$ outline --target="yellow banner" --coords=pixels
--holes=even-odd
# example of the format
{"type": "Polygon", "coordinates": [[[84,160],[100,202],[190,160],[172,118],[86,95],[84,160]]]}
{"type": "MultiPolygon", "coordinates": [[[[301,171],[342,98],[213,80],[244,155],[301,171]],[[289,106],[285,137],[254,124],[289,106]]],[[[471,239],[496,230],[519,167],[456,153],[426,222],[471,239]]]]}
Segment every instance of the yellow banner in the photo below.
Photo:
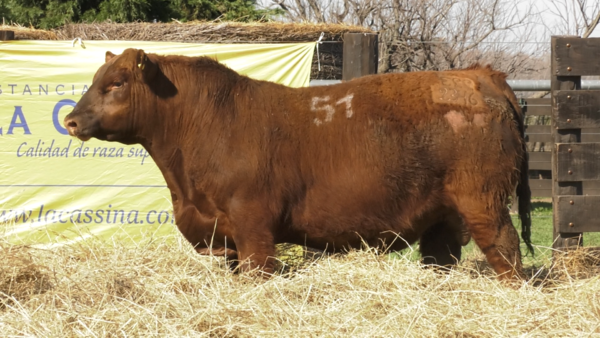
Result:
{"type": "Polygon", "coordinates": [[[216,59],[242,74],[295,87],[308,86],[315,43],[281,44],[233,44],[229,45],[120,41],[84,41],[84,46],[67,41],[0,41],[0,191],[0,237],[12,242],[48,245],[60,245],[92,237],[109,240],[114,237],[136,239],[143,235],[157,236],[172,233],[175,229],[170,195],[163,177],[142,146],[127,146],[117,143],[94,140],[83,142],[69,136],[62,125],[62,121],[89,87],[95,71],[103,64],[106,50],[118,54],[130,47],[142,49],[149,53],[195,56],[206,55],[216,59]]]}

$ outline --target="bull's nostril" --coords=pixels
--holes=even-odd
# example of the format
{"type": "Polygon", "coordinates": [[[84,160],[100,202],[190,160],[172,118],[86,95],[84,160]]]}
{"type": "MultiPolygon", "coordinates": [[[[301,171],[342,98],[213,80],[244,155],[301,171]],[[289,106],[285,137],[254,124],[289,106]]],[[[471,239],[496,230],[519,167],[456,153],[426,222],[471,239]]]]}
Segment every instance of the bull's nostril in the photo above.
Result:
{"type": "Polygon", "coordinates": [[[74,121],[72,120],[67,122],[67,127],[74,128],[78,127],[77,126],[77,123],[74,121]]]}

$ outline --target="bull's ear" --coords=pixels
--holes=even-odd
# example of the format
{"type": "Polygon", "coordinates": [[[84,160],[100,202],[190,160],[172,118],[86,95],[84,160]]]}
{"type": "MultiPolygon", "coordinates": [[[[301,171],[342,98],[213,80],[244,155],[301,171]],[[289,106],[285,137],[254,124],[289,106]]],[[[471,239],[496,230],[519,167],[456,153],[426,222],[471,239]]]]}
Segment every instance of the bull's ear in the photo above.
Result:
{"type": "Polygon", "coordinates": [[[136,60],[136,65],[139,71],[143,73],[143,78],[145,81],[149,81],[153,79],[158,69],[157,65],[153,62],[150,59],[143,50],[138,50],[136,60]]]}
{"type": "Polygon", "coordinates": [[[105,62],[109,62],[111,59],[115,57],[115,54],[111,53],[113,52],[107,51],[105,55],[105,62]]]}

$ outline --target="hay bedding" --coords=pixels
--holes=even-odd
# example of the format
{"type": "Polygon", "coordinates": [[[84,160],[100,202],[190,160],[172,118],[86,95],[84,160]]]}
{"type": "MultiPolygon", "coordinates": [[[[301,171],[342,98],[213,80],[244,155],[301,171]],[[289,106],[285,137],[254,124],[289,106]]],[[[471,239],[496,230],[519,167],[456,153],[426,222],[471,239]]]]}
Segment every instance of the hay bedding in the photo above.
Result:
{"type": "Polygon", "coordinates": [[[313,65],[311,71],[311,79],[342,79],[343,47],[342,42],[344,33],[374,33],[363,27],[335,24],[283,23],[272,22],[262,23],[219,22],[163,23],[113,23],[107,22],[87,24],[69,24],[51,31],[38,30],[19,26],[1,26],[0,30],[15,30],[15,39],[24,40],[70,40],[79,37],[85,40],[165,41],[174,42],[203,43],[261,43],[306,42],[317,41],[324,32],[323,42],[319,48],[319,56],[322,70],[318,71],[317,54],[313,55],[313,65]]]}
{"type": "Polygon", "coordinates": [[[275,276],[265,281],[246,275],[235,275],[226,268],[223,259],[198,255],[179,237],[168,242],[155,241],[134,248],[115,243],[113,247],[91,241],[50,250],[0,243],[0,331],[3,335],[64,336],[154,336],[265,337],[335,336],[370,337],[427,336],[454,337],[529,336],[567,336],[600,335],[600,279],[590,264],[598,264],[587,253],[582,261],[580,254],[570,254],[571,263],[543,271],[542,283],[530,283],[508,287],[499,283],[488,269],[470,261],[450,273],[441,273],[423,268],[405,256],[392,259],[365,251],[354,251],[347,254],[304,260],[296,272],[275,276]],[[564,268],[576,266],[579,260],[590,273],[576,277],[564,268]]]}

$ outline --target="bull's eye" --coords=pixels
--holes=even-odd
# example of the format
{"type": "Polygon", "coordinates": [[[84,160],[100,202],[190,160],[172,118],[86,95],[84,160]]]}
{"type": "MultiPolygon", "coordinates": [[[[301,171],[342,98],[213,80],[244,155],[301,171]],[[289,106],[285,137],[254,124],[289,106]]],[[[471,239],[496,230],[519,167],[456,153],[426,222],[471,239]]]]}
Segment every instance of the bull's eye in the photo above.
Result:
{"type": "Polygon", "coordinates": [[[118,81],[117,81],[113,83],[113,88],[118,88],[122,87],[122,82],[118,81]]]}

